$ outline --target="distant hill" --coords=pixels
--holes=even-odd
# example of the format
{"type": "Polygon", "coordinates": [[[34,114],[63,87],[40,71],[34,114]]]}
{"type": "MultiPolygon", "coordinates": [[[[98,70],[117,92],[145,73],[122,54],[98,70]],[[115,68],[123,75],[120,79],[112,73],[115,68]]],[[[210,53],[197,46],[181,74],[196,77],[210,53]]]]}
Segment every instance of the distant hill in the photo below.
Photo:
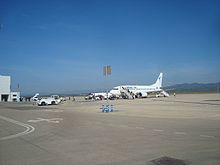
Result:
{"type": "Polygon", "coordinates": [[[220,82],[216,82],[218,83],[190,83],[178,84],[170,86],[165,87],[163,88],[169,92],[184,93],[214,93],[220,92],[220,82]]]}

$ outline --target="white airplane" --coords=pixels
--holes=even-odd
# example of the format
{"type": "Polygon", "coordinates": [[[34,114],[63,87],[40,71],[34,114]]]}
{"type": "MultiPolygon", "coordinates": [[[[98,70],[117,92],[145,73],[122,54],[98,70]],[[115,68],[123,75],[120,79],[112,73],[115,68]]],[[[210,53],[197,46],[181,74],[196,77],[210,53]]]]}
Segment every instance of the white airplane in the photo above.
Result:
{"type": "Polygon", "coordinates": [[[156,97],[162,96],[167,97],[170,95],[162,89],[161,90],[162,85],[162,81],[163,73],[160,73],[158,78],[154,84],[150,85],[123,85],[115,87],[110,91],[111,94],[117,97],[126,96],[126,98],[132,98],[147,97],[149,93],[156,93],[156,97]]]}

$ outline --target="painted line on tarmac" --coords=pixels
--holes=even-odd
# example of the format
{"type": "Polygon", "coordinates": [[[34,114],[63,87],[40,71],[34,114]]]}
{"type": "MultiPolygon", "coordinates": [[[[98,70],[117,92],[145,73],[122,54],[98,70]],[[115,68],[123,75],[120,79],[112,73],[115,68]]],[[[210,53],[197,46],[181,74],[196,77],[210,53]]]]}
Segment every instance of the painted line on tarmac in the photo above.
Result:
{"type": "Polygon", "coordinates": [[[8,118],[0,115],[0,119],[4,120],[17,125],[25,127],[26,129],[25,131],[12,135],[11,135],[4,137],[0,138],[0,140],[6,140],[10,139],[15,138],[26,135],[32,132],[34,132],[35,128],[33,126],[26,124],[23,123],[15,120],[13,119],[8,118]]]}
{"type": "Polygon", "coordinates": [[[215,138],[215,136],[204,135],[200,135],[200,137],[207,138],[215,138]]]}
{"type": "Polygon", "coordinates": [[[186,135],[186,133],[184,132],[174,132],[175,135],[186,135]]]}
{"type": "Polygon", "coordinates": [[[58,123],[64,119],[62,118],[56,118],[48,119],[38,118],[34,120],[28,120],[28,122],[37,123],[38,122],[45,121],[49,123],[58,123]]]}

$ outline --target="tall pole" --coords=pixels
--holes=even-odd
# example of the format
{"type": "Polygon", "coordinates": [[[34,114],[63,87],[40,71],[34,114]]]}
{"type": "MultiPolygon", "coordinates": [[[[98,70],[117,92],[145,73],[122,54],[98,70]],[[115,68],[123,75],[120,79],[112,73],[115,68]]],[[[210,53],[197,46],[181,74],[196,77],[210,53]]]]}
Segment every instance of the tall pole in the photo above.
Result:
{"type": "MultiPolygon", "coordinates": [[[[103,68],[103,73],[106,78],[106,85],[107,83],[107,79],[108,75],[111,75],[112,70],[110,65],[105,65],[103,68]]],[[[108,105],[108,87],[106,91],[107,98],[106,99],[108,105]]]]}
{"type": "Polygon", "coordinates": [[[107,106],[108,104],[108,85],[107,81],[109,80],[107,80],[108,74],[108,67],[106,65],[105,69],[106,67],[106,74],[107,72],[106,77],[106,85],[107,85],[106,89],[107,99],[106,97],[107,106]]]}

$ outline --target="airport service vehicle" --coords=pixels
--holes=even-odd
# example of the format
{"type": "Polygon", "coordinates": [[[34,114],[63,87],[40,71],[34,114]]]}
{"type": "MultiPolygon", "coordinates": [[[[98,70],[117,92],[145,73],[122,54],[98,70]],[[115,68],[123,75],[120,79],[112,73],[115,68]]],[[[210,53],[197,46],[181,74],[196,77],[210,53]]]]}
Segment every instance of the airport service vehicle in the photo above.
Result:
{"type": "Polygon", "coordinates": [[[115,87],[110,91],[111,94],[116,96],[117,97],[121,97],[131,99],[137,98],[146,97],[151,93],[155,93],[156,95],[156,97],[162,96],[167,97],[170,95],[162,89],[162,81],[163,73],[160,73],[159,76],[154,84],[150,85],[123,85],[115,87]]]}
{"type": "Polygon", "coordinates": [[[61,97],[58,95],[51,95],[51,97],[61,102],[63,101],[67,101],[62,97],[61,97]]]}
{"type": "Polygon", "coordinates": [[[37,97],[39,96],[39,93],[36,93],[32,98],[31,96],[31,100],[35,102],[40,106],[49,105],[56,105],[60,103],[61,101],[60,97],[57,95],[52,95],[51,97],[45,98],[41,98],[37,97]]]}
{"type": "Polygon", "coordinates": [[[38,95],[39,97],[39,93],[36,93],[32,98],[31,96],[31,100],[34,101],[38,101],[39,100],[38,95]]]}
{"type": "Polygon", "coordinates": [[[52,105],[56,105],[60,103],[60,100],[59,99],[55,99],[55,98],[50,97],[48,98],[43,98],[38,100],[37,103],[39,106],[52,105]]]}
{"type": "MultiPolygon", "coordinates": [[[[105,92],[100,92],[98,93],[90,93],[87,97],[86,95],[85,100],[102,100],[105,99],[103,100],[107,99],[107,93],[105,92]]],[[[108,93],[108,99],[111,99],[112,98],[112,94],[110,93],[108,93]]]]}

